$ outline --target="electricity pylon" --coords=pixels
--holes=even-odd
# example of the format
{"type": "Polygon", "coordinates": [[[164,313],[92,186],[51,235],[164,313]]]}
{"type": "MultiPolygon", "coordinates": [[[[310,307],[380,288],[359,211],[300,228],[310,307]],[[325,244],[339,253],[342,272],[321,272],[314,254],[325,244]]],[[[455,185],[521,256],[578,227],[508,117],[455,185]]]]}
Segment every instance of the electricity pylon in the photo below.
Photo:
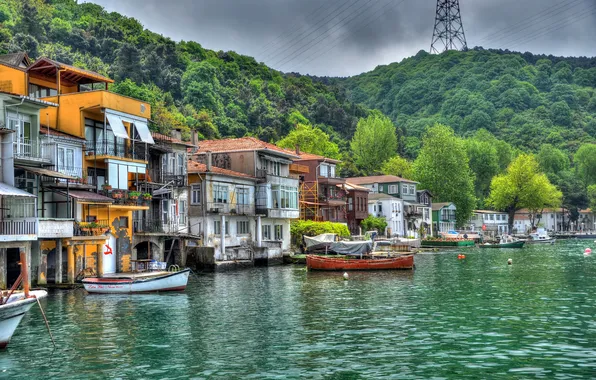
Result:
{"type": "Polygon", "coordinates": [[[461,19],[459,0],[437,0],[435,22],[432,40],[430,49],[431,53],[440,53],[449,50],[463,50],[467,49],[467,45],[463,25],[461,19]]]}

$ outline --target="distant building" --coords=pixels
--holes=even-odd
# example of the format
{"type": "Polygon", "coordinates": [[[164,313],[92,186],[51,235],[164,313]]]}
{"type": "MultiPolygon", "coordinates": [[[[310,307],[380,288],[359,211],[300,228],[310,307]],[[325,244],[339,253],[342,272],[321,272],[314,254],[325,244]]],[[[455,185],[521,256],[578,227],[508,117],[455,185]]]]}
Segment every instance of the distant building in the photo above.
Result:
{"type": "Polygon", "coordinates": [[[402,199],[386,194],[372,193],[368,195],[368,211],[371,216],[386,218],[387,226],[385,231],[379,231],[379,234],[390,236],[396,236],[403,237],[405,233],[403,218],[404,203],[402,199]]]}
{"type": "Polygon", "coordinates": [[[352,235],[357,235],[361,234],[361,222],[368,217],[368,199],[370,190],[367,188],[346,182],[344,188],[347,193],[347,202],[348,200],[347,210],[348,226],[352,235]]]}
{"type": "Polygon", "coordinates": [[[476,232],[483,231],[485,235],[493,236],[493,237],[509,233],[508,228],[508,213],[490,210],[474,210],[472,215],[468,223],[469,229],[476,232]]]}
{"type": "Polygon", "coordinates": [[[440,203],[432,203],[433,229],[436,234],[447,232],[451,230],[455,230],[456,224],[456,207],[454,203],[448,202],[444,202],[440,203]]]}

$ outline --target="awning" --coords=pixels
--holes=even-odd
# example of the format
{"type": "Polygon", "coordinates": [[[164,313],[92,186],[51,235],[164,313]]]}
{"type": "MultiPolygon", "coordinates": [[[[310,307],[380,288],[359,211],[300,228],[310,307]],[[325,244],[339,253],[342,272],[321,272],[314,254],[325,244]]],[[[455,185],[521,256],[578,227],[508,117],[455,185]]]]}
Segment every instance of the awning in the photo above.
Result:
{"type": "Polygon", "coordinates": [[[29,172],[49,177],[55,178],[68,179],[72,179],[72,180],[76,179],[75,177],[64,174],[57,171],[46,169],[34,167],[29,167],[25,166],[15,165],[15,168],[21,169],[29,172]]]}
{"type": "MultiPolygon", "coordinates": [[[[115,201],[111,198],[103,195],[88,191],[82,190],[70,190],[67,195],[71,197],[82,203],[103,203],[105,204],[112,203],[115,201]]],[[[60,193],[66,196],[67,193],[63,191],[60,193]]]]}
{"type": "Polygon", "coordinates": [[[171,191],[171,189],[166,187],[167,188],[161,188],[154,191],[153,190],[153,195],[155,196],[170,193],[171,191]]]}
{"type": "Polygon", "coordinates": [[[155,144],[148,127],[147,122],[137,121],[135,119],[134,124],[138,133],[140,137],[143,142],[151,144],[155,144]]]}
{"type": "Polygon", "coordinates": [[[3,183],[0,182],[0,196],[19,197],[31,197],[36,198],[36,196],[25,191],[17,188],[13,186],[3,183]]]}
{"type": "Polygon", "coordinates": [[[110,113],[106,111],[106,117],[112,129],[114,135],[121,138],[128,139],[129,139],[129,137],[124,125],[120,116],[110,113]]]}

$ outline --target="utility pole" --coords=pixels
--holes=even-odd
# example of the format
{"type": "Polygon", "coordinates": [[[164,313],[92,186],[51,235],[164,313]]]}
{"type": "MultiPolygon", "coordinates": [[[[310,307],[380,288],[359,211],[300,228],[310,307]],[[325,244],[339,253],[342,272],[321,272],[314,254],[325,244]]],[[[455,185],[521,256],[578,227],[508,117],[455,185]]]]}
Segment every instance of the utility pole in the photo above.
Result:
{"type": "Polygon", "coordinates": [[[432,53],[440,53],[449,50],[463,50],[467,49],[467,45],[462,21],[460,11],[459,0],[437,0],[436,14],[433,34],[430,51],[432,53]]]}

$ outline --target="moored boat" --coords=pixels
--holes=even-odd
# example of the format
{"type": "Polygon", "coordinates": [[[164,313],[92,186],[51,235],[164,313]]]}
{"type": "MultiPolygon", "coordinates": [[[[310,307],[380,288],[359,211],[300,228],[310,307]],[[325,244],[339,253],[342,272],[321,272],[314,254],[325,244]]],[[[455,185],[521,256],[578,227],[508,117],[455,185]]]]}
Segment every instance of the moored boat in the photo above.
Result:
{"type": "Polygon", "coordinates": [[[509,235],[504,235],[500,237],[499,243],[493,243],[495,244],[487,243],[479,245],[479,248],[522,248],[526,242],[522,240],[516,239],[509,235]]]}
{"type": "Polygon", "coordinates": [[[386,270],[409,269],[414,269],[414,262],[413,255],[401,255],[396,257],[368,259],[348,258],[334,258],[312,255],[307,255],[306,260],[307,267],[309,270],[332,271],[341,271],[360,270],[364,271],[371,270],[386,270]]]}
{"type": "Polygon", "coordinates": [[[553,244],[557,241],[556,240],[555,238],[551,238],[544,229],[540,228],[538,231],[529,235],[529,239],[526,241],[529,243],[538,244],[542,243],[543,244],[553,244]]]}
{"type": "Polygon", "coordinates": [[[44,298],[47,296],[47,292],[43,290],[36,290],[34,291],[29,291],[29,296],[27,297],[24,292],[15,292],[5,301],[3,297],[3,302],[0,306],[0,349],[6,348],[10,341],[13,334],[24,316],[37,301],[37,298],[44,298]]]}
{"type": "Polygon", "coordinates": [[[90,293],[118,294],[139,293],[155,292],[176,291],[182,291],[186,288],[191,269],[185,269],[177,272],[167,272],[163,271],[159,272],[135,273],[128,274],[122,273],[113,276],[95,277],[86,278],[82,280],[85,290],[90,293]]]}

